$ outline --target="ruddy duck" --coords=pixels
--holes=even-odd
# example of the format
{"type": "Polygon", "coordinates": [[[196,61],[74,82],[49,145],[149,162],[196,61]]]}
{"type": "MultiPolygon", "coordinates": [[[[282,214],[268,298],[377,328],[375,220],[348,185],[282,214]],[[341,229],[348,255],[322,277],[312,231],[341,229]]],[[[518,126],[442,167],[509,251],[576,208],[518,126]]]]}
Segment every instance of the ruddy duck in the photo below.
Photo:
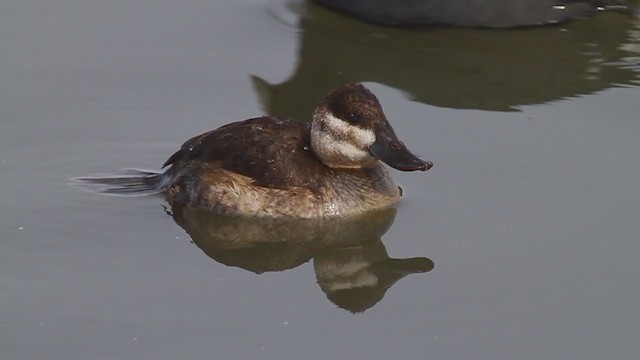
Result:
{"type": "Polygon", "coordinates": [[[163,168],[170,166],[164,173],[111,178],[82,178],[82,182],[112,186],[102,191],[109,193],[165,192],[169,202],[204,208],[226,215],[313,218],[352,215],[390,206],[400,198],[401,191],[380,161],[402,171],[429,170],[433,164],[412,154],[398,138],[389,123],[376,96],[360,83],[343,85],[331,91],[316,107],[311,124],[287,118],[262,117],[231,123],[190,139],[164,163],[163,168]]]}

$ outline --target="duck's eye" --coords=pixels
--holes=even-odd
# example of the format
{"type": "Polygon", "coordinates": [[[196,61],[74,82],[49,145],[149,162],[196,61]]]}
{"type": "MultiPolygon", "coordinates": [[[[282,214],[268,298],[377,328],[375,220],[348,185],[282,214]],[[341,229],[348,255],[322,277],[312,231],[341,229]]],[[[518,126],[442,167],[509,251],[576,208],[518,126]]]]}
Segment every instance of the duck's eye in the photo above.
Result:
{"type": "Polygon", "coordinates": [[[349,122],[352,123],[356,123],[360,122],[360,116],[358,114],[354,113],[349,113],[347,117],[349,122]]]}

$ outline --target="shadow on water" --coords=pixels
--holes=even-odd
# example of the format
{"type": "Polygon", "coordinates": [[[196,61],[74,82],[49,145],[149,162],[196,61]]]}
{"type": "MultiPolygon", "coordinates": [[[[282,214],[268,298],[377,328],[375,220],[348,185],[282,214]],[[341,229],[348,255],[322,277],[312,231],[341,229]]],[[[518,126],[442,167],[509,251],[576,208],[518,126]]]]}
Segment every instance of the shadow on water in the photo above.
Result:
{"type": "Polygon", "coordinates": [[[387,290],[403,277],[413,273],[424,273],[433,269],[434,264],[430,259],[422,257],[395,259],[389,257],[381,239],[393,222],[397,210],[392,208],[350,218],[315,220],[227,217],[203,210],[174,204],[169,212],[179,226],[189,234],[193,241],[207,256],[224,265],[241,268],[255,273],[276,272],[294,268],[313,259],[317,282],[329,300],[338,306],[351,312],[362,312],[373,306],[383,298],[387,290]]]}
{"type": "Polygon", "coordinates": [[[324,92],[337,84],[354,81],[368,81],[381,83],[402,91],[415,101],[440,107],[500,111],[516,111],[519,106],[544,103],[560,99],[592,93],[613,87],[640,83],[640,50],[637,46],[640,20],[630,14],[604,13],[592,19],[575,21],[561,26],[504,30],[472,29],[441,27],[395,28],[372,25],[306,2],[282,0],[273,4],[269,10],[276,19],[300,31],[300,43],[297,67],[286,81],[278,84],[269,84],[258,76],[253,76],[252,81],[266,113],[305,119],[324,92]]]}

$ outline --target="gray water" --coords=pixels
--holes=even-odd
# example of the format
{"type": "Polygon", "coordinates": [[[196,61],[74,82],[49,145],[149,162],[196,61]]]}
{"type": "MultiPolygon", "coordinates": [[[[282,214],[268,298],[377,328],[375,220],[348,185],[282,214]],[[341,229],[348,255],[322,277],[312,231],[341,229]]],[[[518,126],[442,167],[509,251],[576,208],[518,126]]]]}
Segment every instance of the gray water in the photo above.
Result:
{"type": "MultiPolygon", "coordinates": [[[[640,187],[640,18],[608,13],[557,27],[498,31],[442,28],[389,29],[366,24],[305,3],[278,1],[8,1],[0,3],[0,350],[3,359],[635,359],[640,353],[638,323],[640,319],[640,187]],[[392,173],[406,192],[396,211],[366,223],[343,243],[296,241],[255,244],[247,250],[205,241],[200,235],[224,228],[204,215],[182,216],[158,197],[117,198],[83,191],[67,185],[70,177],[117,171],[127,167],[156,169],[189,137],[233,121],[267,113],[307,119],[318,99],[336,84],[362,80],[379,98],[397,133],[412,151],[436,163],[428,173],[392,173]],[[331,268],[365,266],[368,278],[380,281],[375,293],[354,295],[360,307],[330,296],[331,268]],[[387,266],[413,258],[412,270],[395,279],[387,266]]],[[[251,229],[252,224],[226,224],[237,231],[251,229]]]]}

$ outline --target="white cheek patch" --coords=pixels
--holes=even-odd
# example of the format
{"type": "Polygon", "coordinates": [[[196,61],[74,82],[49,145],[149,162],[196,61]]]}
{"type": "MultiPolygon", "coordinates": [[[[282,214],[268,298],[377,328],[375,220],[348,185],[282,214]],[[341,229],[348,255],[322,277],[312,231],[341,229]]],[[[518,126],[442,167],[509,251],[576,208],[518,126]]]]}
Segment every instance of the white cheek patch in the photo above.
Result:
{"type": "Polygon", "coordinates": [[[325,119],[327,127],[331,129],[331,133],[341,133],[347,135],[346,137],[351,138],[351,143],[359,145],[362,148],[369,148],[375,141],[375,135],[372,130],[359,128],[359,127],[352,125],[330,114],[326,114],[325,119]]]}
{"type": "Polygon", "coordinates": [[[320,126],[312,126],[312,142],[314,146],[314,150],[323,160],[327,164],[340,167],[357,167],[362,163],[368,160],[371,156],[368,149],[375,141],[375,135],[372,130],[364,129],[358,127],[350,124],[330,114],[324,113],[321,120],[324,128],[320,131],[320,126]]]}
{"type": "Polygon", "coordinates": [[[362,161],[368,157],[369,153],[357,147],[350,143],[343,140],[333,140],[333,152],[340,154],[340,156],[353,161],[362,161]]]}

